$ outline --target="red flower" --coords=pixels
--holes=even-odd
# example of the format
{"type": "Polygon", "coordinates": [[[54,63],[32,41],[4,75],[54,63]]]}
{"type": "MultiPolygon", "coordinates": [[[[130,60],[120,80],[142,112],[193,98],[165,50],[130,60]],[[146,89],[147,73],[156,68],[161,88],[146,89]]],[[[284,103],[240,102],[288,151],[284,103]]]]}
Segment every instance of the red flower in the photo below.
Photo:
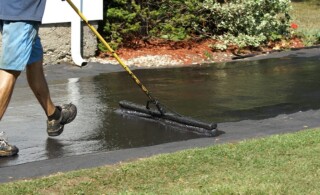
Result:
{"type": "Polygon", "coordinates": [[[298,27],[299,26],[295,23],[291,23],[291,28],[293,29],[297,29],[298,27]]]}

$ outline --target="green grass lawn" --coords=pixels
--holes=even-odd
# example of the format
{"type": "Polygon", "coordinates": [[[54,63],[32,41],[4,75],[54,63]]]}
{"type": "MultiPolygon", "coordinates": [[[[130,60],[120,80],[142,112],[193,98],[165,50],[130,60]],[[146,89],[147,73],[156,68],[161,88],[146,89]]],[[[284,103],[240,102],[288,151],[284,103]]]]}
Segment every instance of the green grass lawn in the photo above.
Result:
{"type": "Polygon", "coordinates": [[[303,35],[304,39],[304,43],[308,46],[315,44],[318,44],[320,40],[320,1],[318,0],[311,0],[313,1],[293,2],[292,1],[292,5],[293,9],[291,14],[292,16],[293,22],[295,22],[299,26],[297,30],[297,34],[303,35]]]}
{"type": "Polygon", "coordinates": [[[218,145],[202,149],[195,149],[169,154],[159,155],[151,158],[143,159],[128,163],[66,173],[29,181],[23,181],[0,185],[0,194],[125,194],[195,194],[300,194],[320,194],[320,129],[303,131],[292,134],[278,135],[267,138],[243,141],[239,143],[218,145]]]}

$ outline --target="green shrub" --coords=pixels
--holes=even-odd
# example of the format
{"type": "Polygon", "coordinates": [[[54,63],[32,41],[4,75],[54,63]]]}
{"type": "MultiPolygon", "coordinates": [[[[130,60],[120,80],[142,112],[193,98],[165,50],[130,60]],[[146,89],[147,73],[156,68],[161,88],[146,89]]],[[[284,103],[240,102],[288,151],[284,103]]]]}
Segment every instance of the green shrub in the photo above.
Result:
{"type": "Polygon", "coordinates": [[[271,40],[273,41],[290,35],[289,32],[289,25],[290,19],[289,12],[291,8],[289,0],[276,0],[272,1],[266,0],[239,0],[227,1],[230,3],[224,4],[219,4],[212,0],[205,0],[203,4],[206,9],[210,10],[212,20],[207,20],[212,24],[207,24],[211,27],[213,26],[216,28],[209,28],[209,31],[212,32],[215,38],[222,40],[228,44],[234,44],[243,47],[251,46],[256,47],[265,42],[271,40]]]}
{"type": "Polygon", "coordinates": [[[226,1],[220,0],[160,0],[156,1],[148,0],[105,0],[106,7],[105,24],[103,28],[106,38],[111,44],[115,48],[127,43],[132,44],[133,40],[146,40],[152,38],[159,38],[177,41],[192,38],[206,38],[211,37],[224,39],[228,39],[227,43],[241,44],[241,46],[255,46],[267,41],[281,38],[290,35],[288,28],[290,19],[289,12],[290,8],[290,0],[230,0],[226,1]]]}
{"type": "Polygon", "coordinates": [[[132,0],[109,0],[105,2],[106,6],[106,10],[104,31],[106,38],[111,44],[115,48],[122,44],[129,43],[136,39],[147,39],[153,37],[174,40],[183,40],[189,38],[193,33],[193,25],[201,20],[201,15],[199,18],[197,12],[200,9],[201,1],[195,0],[189,0],[185,1],[179,0],[164,0],[154,1],[148,0],[144,1],[132,0]]]}

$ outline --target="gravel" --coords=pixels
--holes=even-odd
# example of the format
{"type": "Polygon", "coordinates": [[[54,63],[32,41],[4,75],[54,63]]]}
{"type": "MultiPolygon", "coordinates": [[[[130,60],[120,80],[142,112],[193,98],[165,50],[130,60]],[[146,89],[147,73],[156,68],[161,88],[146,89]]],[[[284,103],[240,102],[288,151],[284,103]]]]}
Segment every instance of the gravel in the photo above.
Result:
{"type": "MultiPolygon", "coordinates": [[[[134,58],[127,60],[122,59],[125,64],[130,67],[141,67],[154,68],[163,67],[174,66],[178,66],[183,64],[183,61],[174,59],[172,59],[172,57],[168,55],[144,55],[146,56],[142,56],[134,58]]],[[[96,62],[104,64],[109,64],[116,65],[120,64],[114,59],[110,59],[94,58],[90,58],[89,61],[92,62],[96,62]]]]}

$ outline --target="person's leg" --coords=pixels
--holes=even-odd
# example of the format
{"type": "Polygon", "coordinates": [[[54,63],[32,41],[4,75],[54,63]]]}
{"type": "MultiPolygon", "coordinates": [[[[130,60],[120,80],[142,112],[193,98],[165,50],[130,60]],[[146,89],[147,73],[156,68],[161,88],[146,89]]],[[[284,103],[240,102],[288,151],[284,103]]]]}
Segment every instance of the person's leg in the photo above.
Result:
{"type": "MultiPolygon", "coordinates": [[[[5,70],[0,69],[0,120],[1,120],[9,104],[12,95],[16,80],[20,74],[20,72],[19,71],[15,71],[5,70]]],[[[0,157],[4,157],[16,155],[19,151],[19,149],[15,146],[8,143],[5,137],[3,137],[4,132],[0,132],[0,157]]]]}
{"type": "Polygon", "coordinates": [[[75,105],[71,104],[67,104],[60,106],[55,106],[51,99],[49,90],[48,85],[43,72],[42,60],[29,64],[27,67],[27,79],[30,87],[41,105],[45,112],[48,118],[47,125],[47,132],[49,136],[56,136],[60,135],[63,131],[64,125],[73,121],[77,114],[77,110],[75,105]]]}
{"type": "Polygon", "coordinates": [[[24,70],[29,58],[31,54],[33,44],[37,34],[37,30],[34,23],[20,22],[8,21],[0,20],[0,31],[2,35],[2,52],[0,56],[0,114],[0,119],[2,118],[10,101],[13,90],[16,80],[20,74],[20,72],[24,70]]]}
{"type": "Polygon", "coordinates": [[[48,118],[47,125],[47,132],[49,136],[56,136],[60,135],[63,131],[64,125],[73,121],[76,116],[77,112],[76,106],[72,104],[67,104],[60,106],[55,106],[51,99],[47,81],[46,81],[43,69],[43,51],[40,39],[38,35],[37,35],[33,44],[30,58],[28,62],[27,69],[27,79],[30,87],[44,110],[48,118]]]}
{"type": "Polygon", "coordinates": [[[44,110],[47,116],[51,116],[55,111],[56,108],[51,99],[49,89],[44,75],[42,61],[38,61],[28,65],[26,73],[27,73],[27,78],[29,85],[40,104],[44,110]]]}
{"type": "Polygon", "coordinates": [[[0,70],[0,120],[1,120],[9,104],[13,91],[15,83],[17,79],[20,74],[20,72],[18,71],[0,70]]]}
{"type": "MultiPolygon", "coordinates": [[[[0,70],[0,120],[1,120],[9,104],[13,91],[15,83],[20,73],[19,71],[14,71],[0,70]]],[[[0,157],[12,156],[18,154],[19,150],[16,146],[12,145],[11,145],[7,142],[6,138],[3,137],[4,132],[0,132],[0,157]]]]}
{"type": "MultiPolygon", "coordinates": [[[[29,57],[31,50],[27,48],[32,44],[32,39],[31,41],[25,40],[25,37],[31,37],[35,34],[24,23],[18,22],[5,21],[1,20],[0,23],[0,29],[2,36],[2,52],[0,56],[0,118],[1,120],[9,104],[13,91],[16,81],[21,72],[24,68],[29,57]]],[[[3,132],[0,132],[0,157],[12,156],[17,154],[20,150],[15,146],[9,144],[6,139],[3,132]]]]}

